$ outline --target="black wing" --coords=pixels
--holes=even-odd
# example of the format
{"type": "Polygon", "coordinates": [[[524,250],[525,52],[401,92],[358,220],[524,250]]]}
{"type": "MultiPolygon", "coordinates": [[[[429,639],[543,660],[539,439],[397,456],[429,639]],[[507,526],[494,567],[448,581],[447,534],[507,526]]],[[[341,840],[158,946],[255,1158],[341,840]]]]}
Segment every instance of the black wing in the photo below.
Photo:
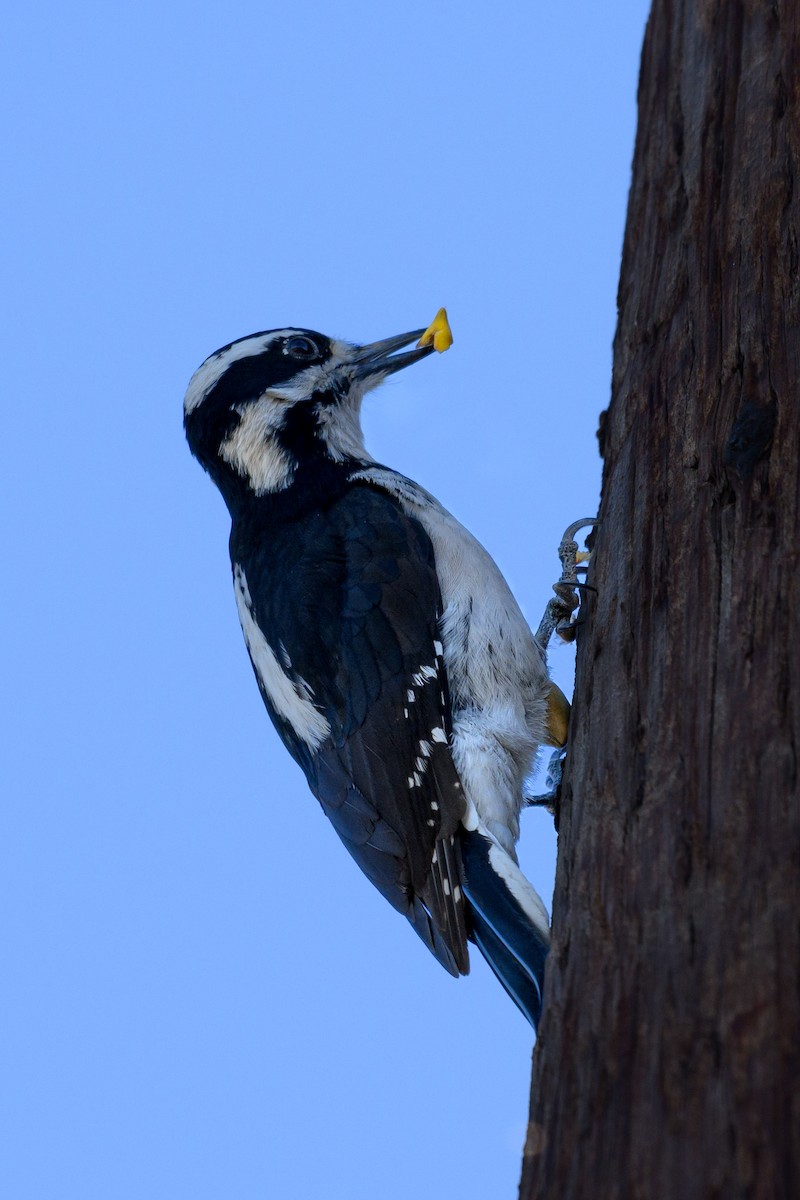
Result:
{"type": "Polygon", "coordinates": [[[448,743],[451,731],[447,682],[437,630],[441,599],[430,540],[420,524],[404,514],[389,496],[367,486],[355,486],[325,510],[304,515],[289,526],[232,540],[232,556],[246,576],[251,614],[299,696],[323,714],[331,732],[322,739],[304,737],[276,707],[254,661],[263,697],[284,743],[303,768],[311,788],[355,861],[393,906],[406,915],[439,961],[454,975],[469,971],[458,829],[465,805],[448,743]]]}

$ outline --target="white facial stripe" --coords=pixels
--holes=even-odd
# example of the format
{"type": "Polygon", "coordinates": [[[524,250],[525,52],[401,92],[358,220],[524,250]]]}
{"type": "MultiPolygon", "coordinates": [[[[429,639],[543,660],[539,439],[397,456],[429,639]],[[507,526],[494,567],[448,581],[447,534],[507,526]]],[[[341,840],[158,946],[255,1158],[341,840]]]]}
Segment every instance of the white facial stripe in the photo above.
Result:
{"type": "Polygon", "coordinates": [[[330,727],[327,720],[312,702],[312,689],[303,681],[296,683],[287,676],[252,615],[252,602],[245,575],[238,563],[234,569],[234,588],[238,612],[246,644],[260,683],[276,713],[287,721],[296,734],[313,751],[330,736],[330,727]]]}
{"type": "Polygon", "coordinates": [[[223,350],[211,355],[196,371],[189,383],[184,402],[184,410],[187,415],[198,407],[224,374],[230,365],[239,360],[262,353],[276,340],[302,331],[290,329],[284,329],[243,339],[223,350]]]}
{"type": "Polygon", "coordinates": [[[330,381],[329,377],[336,363],[331,362],[324,364],[313,364],[302,370],[298,367],[297,373],[285,383],[271,387],[265,394],[276,398],[288,403],[294,403],[308,399],[314,391],[321,391],[326,390],[330,381]]]}
{"type": "Polygon", "coordinates": [[[290,483],[294,469],[292,460],[273,435],[282,426],[286,413],[286,406],[277,400],[267,396],[257,401],[241,406],[238,410],[241,416],[240,422],[220,446],[220,457],[227,462],[243,477],[247,479],[256,495],[262,495],[284,488],[290,483]]]}
{"type": "MultiPolygon", "coordinates": [[[[290,403],[306,400],[316,391],[323,392],[330,390],[331,376],[335,374],[351,377],[352,373],[347,368],[355,352],[355,348],[342,341],[331,341],[331,354],[324,363],[314,363],[302,369],[298,362],[297,371],[286,383],[270,387],[268,394],[290,403]]],[[[352,383],[350,397],[358,397],[353,401],[357,409],[360,405],[363,389],[352,383]]],[[[281,336],[286,336],[293,331],[281,331],[281,336]]]]}

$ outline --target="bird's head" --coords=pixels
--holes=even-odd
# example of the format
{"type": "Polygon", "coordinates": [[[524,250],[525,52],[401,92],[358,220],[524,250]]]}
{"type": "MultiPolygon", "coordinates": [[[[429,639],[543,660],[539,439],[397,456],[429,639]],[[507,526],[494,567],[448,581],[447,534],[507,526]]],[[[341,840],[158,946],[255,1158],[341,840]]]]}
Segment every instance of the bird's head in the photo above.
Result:
{"type": "Polygon", "coordinates": [[[404,349],[421,338],[421,329],[362,346],[330,338],[310,330],[289,328],[253,334],[224,346],[206,359],[190,380],[184,403],[184,424],[190,448],[229,500],[243,488],[260,497],[289,487],[301,465],[316,461],[370,460],[363,443],[359,412],[364,394],[394,372],[432,353],[433,346],[404,349]]]}

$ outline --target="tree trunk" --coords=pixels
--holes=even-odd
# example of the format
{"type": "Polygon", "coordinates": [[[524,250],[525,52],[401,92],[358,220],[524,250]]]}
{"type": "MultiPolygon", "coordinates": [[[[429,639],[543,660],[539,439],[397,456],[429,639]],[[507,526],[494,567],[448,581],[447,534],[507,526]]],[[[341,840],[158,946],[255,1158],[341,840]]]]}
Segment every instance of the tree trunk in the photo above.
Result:
{"type": "Polygon", "coordinates": [[[737,1200],[796,1200],[800,1195],[797,1140],[800,1129],[800,813],[797,772],[800,743],[800,301],[796,178],[800,140],[800,0],[654,0],[643,49],[639,93],[639,122],[621,274],[611,405],[602,426],[603,492],[590,583],[595,587],[580,634],[569,765],[563,793],[554,922],[521,1188],[521,1200],[737,1200]]]}

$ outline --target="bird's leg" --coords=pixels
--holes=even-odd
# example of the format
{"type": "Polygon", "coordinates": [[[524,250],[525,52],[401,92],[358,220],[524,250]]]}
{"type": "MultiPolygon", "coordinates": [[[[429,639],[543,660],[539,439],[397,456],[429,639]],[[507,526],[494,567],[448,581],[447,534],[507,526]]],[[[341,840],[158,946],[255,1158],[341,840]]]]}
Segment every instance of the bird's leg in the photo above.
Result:
{"type": "Polygon", "coordinates": [[[528,807],[546,807],[550,813],[554,815],[558,804],[562,779],[563,767],[566,751],[562,747],[552,751],[546,770],[545,783],[547,791],[541,794],[533,794],[524,787],[523,792],[523,806],[528,807]]]}
{"type": "MultiPolygon", "coordinates": [[[[587,570],[589,551],[580,551],[575,536],[580,529],[595,526],[597,519],[585,518],[572,523],[564,533],[558,551],[562,569],[561,577],[554,586],[555,597],[549,601],[534,639],[545,656],[552,634],[556,633],[565,641],[574,640],[576,630],[576,611],[580,604],[579,590],[588,586],[578,577],[587,570]]],[[[566,748],[570,706],[560,689],[552,681],[547,698],[546,743],[555,747],[547,764],[545,780],[546,791],[540,795],[523,789],[523,803],[525,807],[543,806],[557,818],[566,748]]]]}
{"type": "Polygon", "coordinates": [[[539,794],[534,794],[527,784],[523,784],[523,805],[527,807],[538,806],[547,807],[550,812],[554,814],[559,798],[571,706],[561,690],[554,682],[550,681],[546,702],[547,706],[544,745],[554,748],[547,763],[545,781],[546,792],[539,794]]]}
{"type": "Polygon", "coordinates": [[[558,551],[562,569],[561,577],[553,587],[556,596],[549,601],[535,636],[535,640],[544,654],[554,631],[566,642],[575,638],[575,611],[580,605],[579,590],[588,586],[578,577],[587,570],[589,552],[579,550],[575,535],[582,528],[596,525],[596,518],[583,518],[571,524],[564,533],[558,551]]]}

